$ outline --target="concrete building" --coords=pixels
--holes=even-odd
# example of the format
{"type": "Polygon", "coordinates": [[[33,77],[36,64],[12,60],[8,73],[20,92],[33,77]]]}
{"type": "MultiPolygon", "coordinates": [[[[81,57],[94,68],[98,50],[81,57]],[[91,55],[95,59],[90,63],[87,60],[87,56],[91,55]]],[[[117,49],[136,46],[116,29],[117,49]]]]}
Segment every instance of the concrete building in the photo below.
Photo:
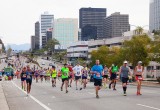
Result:
{"type": "Polygon", "coordinates": [[[47,31],[47,29],[52,28],[53,28],[54,15],[52,14],[47,13],[49,12],[45,12],[45,13],[41,15],[40,20],[40,47],[42,47],[46,44],[44,44],[45,42],[42,43],[42,41],[46,41],[43,39],[47,39],[48,38],[44,38],[46,35],[45,35],[47,31]],[[41,37],[43,36],[43,38],[41,37]]]}
{"type": "Polygon", "coordinates": [[[106,18],[105,19],[103,25],[104,23],[103,33],[104,31],[104,37],[107,38],[117,37],[122,36],[122,33],[130,30],[129,17],[129,15],[127,14],[120,14],[120,12],[116,12],[112,14],[106,18]]]}
{"type": "Polygon", "coordinates": [[[36,37],[35,36],[31,36],[31,51],[35,50],[35,45],[36,37]]]}
{"type": "Polygon", "coordinates": [[[46,34],[46,38],[47,42],[52,39],[52,33],[53,29],[51,28],[47,30],[46,34]]]}
{"type": "Polygon", "coordinates": [[[87,60],[88,58],[88,41],[79,41],[77,42],[71,43],[67,49],[67,55],[68,61],[72,62],[78,59],[79,58],[83,58],[81,59],[87,60]]]}
{"type": "Polygon", "coordinates": [[[40,47],[40,24],[38,20],[35,24],[35,50],[38,50],[40,47]]]}
{"type": "Polygon", "coordinates": [[[106,19],[106,8],[81,8],[79,11],[79,27],[81,30],[81,40],[86,41],[90,39],[102,39],[104,38],[103,33],[103,21],[105,17],[106,19]]]}
{"type": "Polygon", "coordinates": [[[149,28],[151,32],[154,30],[160,30],[160,0],[150,0],[150,10],[149,14],[150,12],[149,17],[150,17],[149,20],[149,28]]]}
{"type": "Polygon", "coordinates": [[[78,41],[78,19],[72,18],[59,18],[61,19],[56,19],[54,22],[53,34],[53,38],[57,39],[59,41],[60,45],[60,47],[58,46],[56,46],[56,48],[65,49],[67,49],[67,46],[71,43],[78,41]]]}

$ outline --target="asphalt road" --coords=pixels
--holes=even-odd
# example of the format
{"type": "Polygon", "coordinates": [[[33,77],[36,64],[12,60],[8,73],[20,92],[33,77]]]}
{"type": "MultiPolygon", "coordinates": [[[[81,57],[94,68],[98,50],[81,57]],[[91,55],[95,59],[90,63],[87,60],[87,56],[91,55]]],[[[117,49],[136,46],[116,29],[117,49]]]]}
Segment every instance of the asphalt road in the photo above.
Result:
{"type": "Polygon", "coordinates": [[[95,98],[95,93],[93,83],[88,82],[87,88],[82,90],[83,91],[77,90],[76,90],[75,86],[75,82],[73,82],[72,87],[68,89],[69,93],[66,94],[65,91],[60,91],[60,89],[61,81],[57,80],[57,87],[53,88],[51,85],[51,82],[42,82],[41,84],[40,80],[37,84],[34,79],[33,81],[32,88],[30,96],[27,97],[26,93],[21,90],[21,84],[20,80],[15,79],[12,81],[3,81],[2,84],[6,99],[10,110],[160,110],[160,88],[144,87],[142,89],[143,96],[137,96],[136,93],[136,87],[134,86],[129,85],[128,88],[127,92],[127,96],[123,96],[122,94],[122,90],[121,85],[117,85],[117,91],[115,91],[107,89],[102,88],[99,93],[100,98],[98,99],[95,98]]]}

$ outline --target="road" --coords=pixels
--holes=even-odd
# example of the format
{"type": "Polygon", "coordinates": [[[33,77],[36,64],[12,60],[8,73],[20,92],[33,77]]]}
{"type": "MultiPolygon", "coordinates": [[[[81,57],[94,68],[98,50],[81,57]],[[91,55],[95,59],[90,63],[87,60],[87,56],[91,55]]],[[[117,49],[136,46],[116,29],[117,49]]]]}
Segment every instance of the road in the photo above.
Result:
{"type": "Polygon", "coordinates": [[[160,110],[160,103],[159,105],[160,97],[160,88],[144,87],[142,88],[143,92],[142,90],[143,95],[141,96],[137,96],[136,93],[136,87],[134,86],[129,85],[128,88],[127,92],[128,96],[123,96],[122,94],[122,90],[121,85],[117,84],[117,91],[115,91],[107,89],[102,88],[99,93],[100,98],[98,99],[95,98],[95,93],[93,83],[89,82],[87,85],[87,88],[82,90],[83,91],[77,90],[76,90],[75,86],[75,82],[73,83],[72,88],[69,88],[69,93],[66,94],[65,91],[60,91],[60,89],[61,81],[57,80],[57,87],[53,88],[51,85],[51,82],[42,82],[41,84],[40,80],[37,84],[34,79],[33,81],[31,95],[27,97],[26,93],[21,90],[21,88],[20,84],[21,84],[20,80],[16,79],[12,80],[14,81],[3,81],[2,84],[3,90],[10,110],[160,110]]]}

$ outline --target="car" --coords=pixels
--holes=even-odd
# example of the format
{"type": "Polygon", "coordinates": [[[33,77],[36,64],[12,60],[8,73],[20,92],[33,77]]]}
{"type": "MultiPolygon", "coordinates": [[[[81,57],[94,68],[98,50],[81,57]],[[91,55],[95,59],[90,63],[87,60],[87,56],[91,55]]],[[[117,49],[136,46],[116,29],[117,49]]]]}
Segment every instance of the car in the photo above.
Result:
{"type": "Polygon", "coordinates": [[[43,62],[40,64],[45,65],[45,63],[43,62]]]}
{"type": "Polygon", "coordinates": [[[53,66],[53,64],[51,63],[49,63],[49,66],[53,66]]]}

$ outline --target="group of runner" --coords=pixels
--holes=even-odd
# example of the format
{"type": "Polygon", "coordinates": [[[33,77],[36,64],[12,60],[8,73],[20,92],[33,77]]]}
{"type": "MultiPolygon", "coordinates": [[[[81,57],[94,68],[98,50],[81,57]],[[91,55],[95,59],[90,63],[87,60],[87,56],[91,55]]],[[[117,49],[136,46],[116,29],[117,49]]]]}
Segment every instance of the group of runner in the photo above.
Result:
{"type": "Polygon", "coordinates": [[[105,64],[104,66],[101,65],[99,60],[96,60],[96,62],[94,66],[90,69],[88,68],[86,64],[85,63],[82,67],[78,62],[77,65],[73,67],[69,64],[64,64],[64,66],[60,69],[59,70],[55,67],[57,66],[53,66],[49,69],[44,68],[36,69],[35,66],[32,68],[28,65],[24,67],[23,68],[20,73],[22,73],[20,75],[22,83],[22,89],[26,91],[27,88],[27,94],[29,94],[31,89],[32,79],[35,79],[37,83],[40,78],[41,82],[45,79],[45,81],[50,81],[50,79],[51,77],[52,87],[56,87],[56,79],[59,78],[57,79],[61,78],[62,82],[60,89],[62,92],[65,84],[65,92],[68,93],[68,87],[72,87],[72,82],[75,81],[76,88],[74,89],[79,90],[81,90],[86,88],[88,80],[91,77],[89,76],[93,76],[95,89],[96,94],[96,98],[99,98],[98,92],[102,87],[111,89],[116,90],[116,84],[119,79],[122,81],[122,85],[124,97],[125,95],[126,97],[127,85],[129,79],[129,75],[131,78],[134,74],[137,82],[137,95],[142,95],[141,92],[141,82],[143,79],[143,73],[144,69],[140,60],[135,68],[134,73],[135,74],[132,73],[127,61],[124,61],[122,66],[119,69],[118,66],[116,64],[112,64],[112,66],[108,68],[105,64]],[[107,81],[111,80],[110,81],[110,82],[107,81]]]}

